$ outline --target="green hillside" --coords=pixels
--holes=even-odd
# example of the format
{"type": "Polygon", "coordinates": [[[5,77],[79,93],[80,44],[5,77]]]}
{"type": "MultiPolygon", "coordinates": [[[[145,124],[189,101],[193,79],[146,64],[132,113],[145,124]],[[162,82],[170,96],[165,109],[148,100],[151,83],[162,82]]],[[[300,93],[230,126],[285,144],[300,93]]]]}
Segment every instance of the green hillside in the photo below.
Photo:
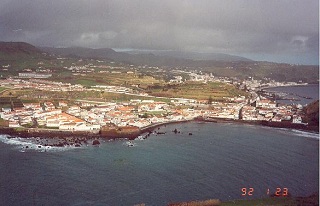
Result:
{"type": "MultiPolygon", "coordinates": [[[[35,69],[42,68],[47,68],[62,71],[63,67],[69,67],[75,63],[80,61],[84,63],[89,61],[94,62],[97,60],[104,60],[107,64],[111,61],[118,63],[123,63],[123,65],[146,66],[145,68],[149,66],[153,66],[169,68],[179,68],[187,70],[194,70],[203,71],[211,73],[215,76],[230,77],[234,77],[244,79],[251,77],[255,79],[270,79],[283,82],[296,82],[319,83],[319,70],[318,65],[295,65],[280,63],[249,61],[232,61],[212,60],[196,60],[179,58],[172,56],[159,56],[152,54],[130,54],[122,52],[117,52],[111,49],[67,48],[38,48],[25,42],[0,42],[0,69],[2,69],[4,76],[9,76],[4,73],[14,75],[14,72],[21,71],[26,68],[31,68],[35,69]],[[63,60],[60,59],[56,57],[63,57],[63,60]]],[[[152,69],[144,69],[149,71],[152,72],[152,69]]],[[[198,53],[198,59],[200,58],[198,53]]]]}

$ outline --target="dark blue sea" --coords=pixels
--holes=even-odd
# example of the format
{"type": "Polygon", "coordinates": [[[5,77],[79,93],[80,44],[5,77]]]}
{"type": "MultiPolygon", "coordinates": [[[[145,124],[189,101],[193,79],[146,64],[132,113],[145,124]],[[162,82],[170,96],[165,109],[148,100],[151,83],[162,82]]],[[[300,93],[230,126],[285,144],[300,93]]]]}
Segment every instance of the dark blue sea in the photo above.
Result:
{"type": "Polygon", "coordinates": [[[211,123],[189,122],[185,123],[162,126],[159,131],[166,133],[162,135],[153,134],[146,140],[134,140],[135,147],[127,147],[124,141],[103,141],[99,147],[90,146],[79,148],[49,149],[45,151],[35,149],[23,150],[23,146],[30,143],[18,138],[8,139],[5,135],[0,135],[0,205],[131,205],[142,203],[149,205],[165,205],[171,202],[212,199],[229,200],[266,197],[268,189],[273,194],[279,187],[283,192],[285,187],[292,196],[306,196],[319,192],[319,135],[317,134],[288,129],[280,129],[234,123],[211,123]],[[254,188],[253,196],[242,196],[242,188],[254,188]],[[181,133],[176,134],[172,132],[175,128],[181,133]]]}
{"type": "Polygon", "coordinates": [[[319,99],[319,84],[309,84],[311,85],[297,86],[275,87],[266,89],[268,91],[273,91],[280,92],[284,93],[286,98],[293,98],[297,100],[298,101],[284,100],[276,100],[277,102],[287,104],[298,104],[305,105],[319,99]]]}

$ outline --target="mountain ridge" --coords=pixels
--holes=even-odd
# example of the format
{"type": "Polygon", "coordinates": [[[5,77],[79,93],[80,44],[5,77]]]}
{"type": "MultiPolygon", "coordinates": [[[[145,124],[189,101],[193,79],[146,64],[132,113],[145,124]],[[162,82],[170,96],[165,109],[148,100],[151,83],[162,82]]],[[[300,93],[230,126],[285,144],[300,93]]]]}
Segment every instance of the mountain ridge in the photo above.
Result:
{"type": "MultiPolygon", "coordinates": [[[[69,63],[81,59],[88,59],[103,60],[130,65],[154,67],[180,68],[189,69],[198,69],[204,72],[211,73],[216,76],[221,76],[230,77],[263,79],[268,78],[276,81],[293,82],[319,83],[319,70],[318,66],[306,65],[295,65],[284,63],[277,63],[257,61],[231,61],[197,60],[196,56],[192,59],[177,58],[174,56],[186,57],[191,54],[181,53],[177,52],[176,55],[168,56],[166,52],[166,56],[158,56],[153,53],[147,52],[136,54],[131,54],[123,52],[118,52],[110,48],[94,49],[79,47],[64,48],[42,47],[36,47],[27,43],[21,42],[0,42],[0,68],[3,66],[11,65],[10,72],[20,71],[26,68],[37,68],[41,67],[52,68],[60,68],[64,67],[64,61],[60,61],[57,57],[71,57],[69,63]]],[[[201,58],[206,59],[206,57],[201,58]]]]}
{"type": "Polygon", "coordinates": [[[216,61],[224,61],[228,62],[237,61],[253,61],[253,60],[240,56],[227,54],[223,53],[209,52],[211,53],[202,52],[198,52],[178,51],[169,50],[171,51],[160,50],[142,51],[136,50],[132,50],[134,51],[129,51],[125,53],[134,54],[153,54],[157,56],[162,56],[178,58],[193,60],[197,61],[200,60],[206,60],[211,61],[209,60],[216,61]]]}
{"type": "Polygon", "coordinates": [[[35,46],[32,45],[25,42],[5,42],[1,41],[0,44],[0,52],[8,54],[42,54],[43,52],[35,46]]]}
{"type": "Polygon", "coordinates": [[[122,62],[125,63],[137,65],[164,66],[186,66],[197,67],[206,66],[212,64],[212,62],[230,62],[253,61],[243,57],[218,53],[207,54],[201,57],[202,53],[182,52],[171,51],[171,52],[156,51],[148,52],[120,52],[110,48],[102,48],[96,49],[81,47],[53,48],[55,47],[39,47],[46,52],[64,56],[84,58],[103,59],[122,62]]]}

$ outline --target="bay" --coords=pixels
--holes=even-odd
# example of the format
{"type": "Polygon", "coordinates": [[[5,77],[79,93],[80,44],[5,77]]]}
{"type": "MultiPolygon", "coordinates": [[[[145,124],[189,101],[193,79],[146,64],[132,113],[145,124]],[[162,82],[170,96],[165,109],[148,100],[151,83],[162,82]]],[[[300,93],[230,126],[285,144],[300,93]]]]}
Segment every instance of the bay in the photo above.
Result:
{"type": "Polygon", "coordinates": [[[308,104],[314,101],[319,99],[319,84],[309,84],[311,85],[293,86],[274,87],[270,88],[264,90],[269,91],[273,91],[285,93],[287,94],[286,97],[289,98],[293,98],[298,99],[298,101],[284,100],[276,100],[277,102],[287,104],[301,104],[303,105],[308,104]],[[304,98],[307,97],[309,98],[304,98]]]}
{"type": "Polygon", "coordinates": [[[29,150],[22,152],[21,147],[17,142],[10,144],[7,138],[2,135],[0,139],[0,205],[131,205],[142,203],[149,205],[165,205],[171,202],[212,199],[229,200],[266,197],[268,188],[272,193],[278,188],[287,188],[290,194],[294,196],[304,196],[319,192],[319,138],[317,134],[287,129],[278,129],[266,127],[232,123],[211,123],[190,122],[181,124],[174,124],[161,127],[158,131],[166,133],[162,135],[152,134],[149,138],[143,141],[134,141],[135,147],[127,147],[124,141],[103,141],[99,147],[90,146],[86,147],[60,150],[50,150],[43,152],[36,150],[29,150]],[[242,188],[254,188],[253,196],[242,196],[242,188]],[[174,128],[181,132],[177,134],[173,133],[174,128]]]}

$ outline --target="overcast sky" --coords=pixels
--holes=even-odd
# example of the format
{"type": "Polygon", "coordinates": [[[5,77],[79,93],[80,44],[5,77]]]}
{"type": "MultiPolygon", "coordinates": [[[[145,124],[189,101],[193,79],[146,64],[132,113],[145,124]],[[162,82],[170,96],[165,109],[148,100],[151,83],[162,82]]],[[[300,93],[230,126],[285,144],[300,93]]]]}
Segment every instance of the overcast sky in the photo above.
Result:
{"type": "Polygon", "coordinates": [[[257,60],[262,60],[306,64],[319,64],[319,0],[0,0],[0,41],[24,41],[37,46],[48,46],[61,47],[78,46],[96,48],[144,49],[151,50],[169,50],[207,52],[216,52],[240,55],[257,60]]]}

